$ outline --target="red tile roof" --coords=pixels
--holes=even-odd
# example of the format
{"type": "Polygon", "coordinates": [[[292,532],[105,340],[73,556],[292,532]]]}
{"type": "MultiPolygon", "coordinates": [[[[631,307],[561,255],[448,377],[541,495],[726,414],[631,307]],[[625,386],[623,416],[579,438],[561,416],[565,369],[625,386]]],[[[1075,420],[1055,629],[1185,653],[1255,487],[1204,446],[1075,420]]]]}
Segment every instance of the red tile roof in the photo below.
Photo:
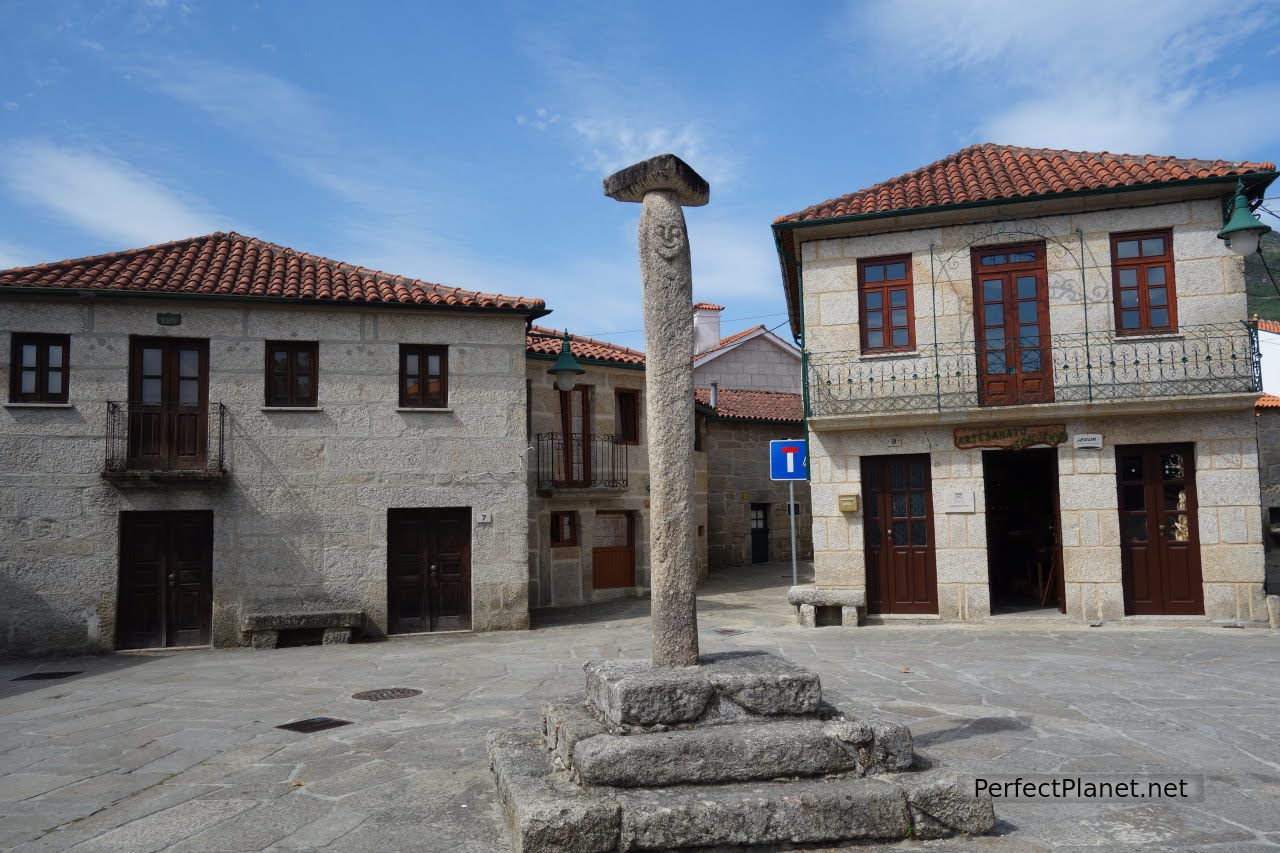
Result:
{"type": "Polygon", "coordinates": [[[693,304],[693,309],[718,310],[724,310],[725,306],[707,302],[698,302],[693,304]]]}
{"type": "MultiPolygon", "coordinates": [[[[645,357],[643,352],[612,343],[570,334],[570,349],[575,358],[638,365],[645,364],[645,357]]],[[[562,344],[560,339],[528,336],[526,340],[526,350],[530,353],[555,356],[559,354],[562,344]]],[[[540,333],[559,336],[563,333],[556,330],[533,325],[530,330],[540,333]]]]}
{"type": "MultiPolygon", "coordinates": [[[[803,419],[803,403],[801,395],[793,393],[755,390],[719,389],[717,395],[717,405],[715,412],[718,417],[733,420],[756,420],[800,423],[803,419]]],[[[695,388],[695,401],[701,405],[710,408],[710,390],[706,388],[695,388]]]]}
{"type": "Polygon", "coordinates": [[[1255,403],[1255,408],[1280,408],[1280,396],[1263,393],[1255,403]]]}
{"type": "Polygon", "coordinates": [[[743,338],[765,329],[765,325],[761,324],[751,328],[738,332],[721,339],[718,344],[695,354],[695,359],[699,358],[710,353],[718,351],[737,342],[743,338]]]}
{"type": "Polygon", "coordinates": [[[920,169],[776,219],[775,223],[790,223],[982,201],[1014,199],[1037,196],[1275,171],[1275,163],[1189,159],[1157,155],[1136,155],[1025,148],[985,143],[971,146],[920,169]]]}
{"type": "Polygon", "coordinates": [[[1280,334],[1280,322],[1256,318],[1252,318],[1249,322],[1256,326],[1259,331],[1271,333],[1280,334]]]}
{"type": "Polygon", "coordinates": [[[65,290],[161,293],[199,297],[285,298],[323,303],[390,304],[445,308],[485,309],[524,312],[538,316],[547,313],[542,299],[475,292],[390,274],[316,256],[239,234],[221,232],[143,248],[0,271],[0,286],[65,290]]]}

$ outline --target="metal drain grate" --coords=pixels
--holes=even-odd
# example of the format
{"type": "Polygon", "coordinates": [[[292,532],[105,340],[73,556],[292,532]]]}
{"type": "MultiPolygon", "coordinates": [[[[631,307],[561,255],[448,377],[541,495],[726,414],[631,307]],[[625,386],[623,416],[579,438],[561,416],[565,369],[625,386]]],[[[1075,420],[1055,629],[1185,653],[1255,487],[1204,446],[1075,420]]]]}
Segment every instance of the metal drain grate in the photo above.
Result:
{"type": "Polygon", "coordinates": [[[724,636],[733,636],[747,633],[749,629],[732,628],[726,627],[711,629],[710,633],[712,633],[724,636]]]}
{"type": "Polygon", "coordinates": [[[81,674],[81,671],[38,671],[11,679],[11,681],[42,680],[54,680],[66,678],[81,674]]]}
{"type": "Polygon", "coordinates": [[[312,733],[352,724],[348,721],[324,716],[319,716],[276,726],[276,728],[301,733],[312,733]]]}
{"type": "Polygon", "coordinates": [[[410,688],[384,688],[359,692],[351,695],[353,699],[369,701],[380,701],[409,698],[423,694],[421,690],[410,688]]]}

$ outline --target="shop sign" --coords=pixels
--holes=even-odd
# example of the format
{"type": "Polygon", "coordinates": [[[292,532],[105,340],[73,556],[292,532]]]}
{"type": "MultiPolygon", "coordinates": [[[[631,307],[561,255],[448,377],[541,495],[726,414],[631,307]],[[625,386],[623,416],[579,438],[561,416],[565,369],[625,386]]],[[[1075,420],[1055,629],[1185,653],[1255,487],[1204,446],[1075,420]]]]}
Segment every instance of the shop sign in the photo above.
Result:
{"type": "Polygon", "coordinates": [[[959,427],[954,430],[955,446],[959,449],[1010,449],[1017,450],[1035,446],[1057,446],[1068,440],[1065,424],[1045,425],[993,426],[959,427]]]}

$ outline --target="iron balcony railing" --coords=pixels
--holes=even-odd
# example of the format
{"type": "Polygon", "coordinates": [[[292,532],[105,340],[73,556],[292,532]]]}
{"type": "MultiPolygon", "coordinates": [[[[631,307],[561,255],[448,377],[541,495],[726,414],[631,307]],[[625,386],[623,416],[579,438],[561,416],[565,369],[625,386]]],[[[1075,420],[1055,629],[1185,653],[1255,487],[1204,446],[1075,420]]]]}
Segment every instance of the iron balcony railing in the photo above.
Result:
{"type": "Polygon", "coordinates": [[[536,436],[537,483],[540,490],[567,488],[626,488],[628,484],[628,445],[619,441],[614,434],[601,434],[586,436],[580,434],[540,433],[536,436]]]}
{"type": "Polygon", "coordinates": [[[106,472],[111,473],[201,473],[215,475],[225,472],[225,438],[227,422],[227,408],[221,402],[204,405],[163,404],[115,401],[107,403],[106,472]]]}
{"type": "Polygon", "coordinates": [[[947,410],[1051,402],[1087,402],[1252,393],[1261,389],[1261,368],[1256,328],[1246,323],[1183,326],[1176,334],[1126,338],[1111,331],[959,344],[920,345],[918,351],[894,357],[861,358],[858,350],[808,354],[810,412],[813,416],[947,410]]]}

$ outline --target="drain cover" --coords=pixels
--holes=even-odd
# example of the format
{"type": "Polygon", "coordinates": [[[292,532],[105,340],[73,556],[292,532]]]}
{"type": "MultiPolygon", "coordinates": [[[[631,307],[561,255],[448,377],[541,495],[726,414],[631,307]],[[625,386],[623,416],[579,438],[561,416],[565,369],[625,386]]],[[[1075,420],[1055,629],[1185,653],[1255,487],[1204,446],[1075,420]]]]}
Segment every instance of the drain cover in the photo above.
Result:
{"type": "Polygon", "coordinates": [[[324,716],[319,716],[276,726],[276,728],[302,733],[311,733],[352,724],[348,721],[324,716]]]}
{"type": "Polygon", "coordinates": [[[409,688],[384,688],[359,692],[352,695],[354,699],[370,701],[381,701],[408,698],[421,695],[421,690],[409,688]]]}
{"type": "Polygon", "coordinates": [[[35,680],[54,680],[66,678],[80,674],[82,671],[38,671],[11,679],[12,681],[35,680]]]}
{"type": "Polygon", "coordinates": [[[748,632],[748,629],[744,629],[725,627],[720,628],[711,629],[711,633],[726,636],[740,635],[748,632]]]}

